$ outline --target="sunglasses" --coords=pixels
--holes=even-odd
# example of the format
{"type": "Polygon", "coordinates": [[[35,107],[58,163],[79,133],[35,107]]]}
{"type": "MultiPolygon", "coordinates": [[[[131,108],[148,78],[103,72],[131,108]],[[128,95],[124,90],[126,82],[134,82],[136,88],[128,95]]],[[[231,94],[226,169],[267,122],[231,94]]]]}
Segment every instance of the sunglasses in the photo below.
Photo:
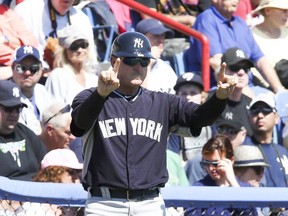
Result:
{"type": "Polygon", "coordinates": [[[267,115],[274,111],[272,108],[268,107],[260,107],[256,108],[252,108],[249,110],[250,114],[254,115],[258,115],[260,112],[264,115],[267,115]]]}
{"type": "Polygon", "coordinates": [[[150,61],[150,59],[148,58],[144,58],[128,57],[124,57],[122,60],[124,64],[131,66],[135,66],[139,62],[142,67],[147,67],[149,65],[150,61]]]}
{"type": "Polygon", "coordinates": [[[202,159],[204,160],[200,161],[200,163],[202,166],[209,167],[211,165],[216,168],[218,165],[218,161],[211,161],[202,159]]]}
{"type": "Polygon", "coordinates": [[[260,166],[252,166],[251,168],[255,171],[256,175],[260,176],[261,175],[264,173],[264,167],[260,166]]]}
{"type": "Polygon", "coordinates": [[[14,66],[14,70],[19,74],[22,74],[29,70],[32,74],[35,74],[39,72],[41,68],[42,67],[38,64],[31,64],[30,66],[22,64],[17,64],[14,66]]]}
{"type": "Polygon", "coordinates": [[[78,51],[79,48],[85,49],[88,48],[89,44],[88,41],[84,40],[80,40],[82,41],[77,41],[73,42],[69,48],[70,51],[74,52],[78,51]]]}
{"type": "Polygon", "coordinates": [[[233,65],[228,67],[230,71],[235,72],[237,72],[241,70],[242,69],[247,73],[248,72],[250,68],[249,68],[245,66],[237,65],[233,65]]]}
{"type": "Polygon", "coordinates": [[[13,113],[11,112],[16,111],[16,113],[20,113],[22,111],[23,107],[22,105],[18,105],[18,106],[9,107],[1,106],[6,113],[13,113]]]}
{"type": "Polygon", "coordinates": [[[71,107],[69,104],[67,105],[63,108],[60,110],[55,114],[46,120],[43,125],[46,125],[49,121],[55,117],[60,114],[64,114],[65,113],[70,112],[71,108],[71,107]]]}
{"type": "Polygon", "coordinates": [[[238,133],[239,131],[234,128],[225,126],[217,126],[216,129],[219,134],[227,134],[234,135],[238,133]]]}

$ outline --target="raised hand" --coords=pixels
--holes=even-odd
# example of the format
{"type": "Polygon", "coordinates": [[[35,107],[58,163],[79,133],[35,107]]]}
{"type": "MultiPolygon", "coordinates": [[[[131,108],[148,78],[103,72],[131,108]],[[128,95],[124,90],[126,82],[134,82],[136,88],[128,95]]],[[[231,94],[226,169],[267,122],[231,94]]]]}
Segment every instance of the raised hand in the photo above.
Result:
{"type": "Polygon", "coordinates": [[[100,96],[105,97],[109,95],[109,94],[120,86],[120,82],[118,78],[117,78],[121,60],[118,57],[113,66],[113,70],[102,71],[99,76],[98,83],[97,91],[100,96]]]}
{"type": "Polygon", "coordinates": [[[238,82],[238,77],[234,76],[230,76],[225,74],[226,63],[224,61],[221,66],[220,71],[218,75],[218,81],[216,93],[216,97],[220,99],[225,99],[229,97],[229,96],[233,91],[238,82]]]}

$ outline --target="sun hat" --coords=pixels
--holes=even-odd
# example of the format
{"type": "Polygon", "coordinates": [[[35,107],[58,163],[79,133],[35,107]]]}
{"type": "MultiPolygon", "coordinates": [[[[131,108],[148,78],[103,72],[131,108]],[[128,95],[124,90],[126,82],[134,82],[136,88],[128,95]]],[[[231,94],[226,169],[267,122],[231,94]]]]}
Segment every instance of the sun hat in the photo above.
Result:
{"type": "Polygon", "coordinates": [[[254,10],[253,9],[252,13],[255,14],[259,13],[262,9],[267,8],[275,8],[287,10],[288,8],[288,1],[286,0],[261,0],[259,3],[258,7],[254,10]]]}
{"type": "Polygon", "coordinates": [[[265,162],[265,161],[262,153],[258,147],[256,146],[242,144],[234,149],[234,159],[235,159],[233,167],[244,167],[257,166],[261,166],[266,167],[270,165],[265,162]]]}
{"type": "Polygon", "coordinates": [[[75,154],[72,150],[68,149],[55,149],[50,151],[46,154],[41,162],[41,169],[45,169],[46,167],[53,166],[62,166],[74,169],[83,169],[83,164],[79,162],[75,154]]]}

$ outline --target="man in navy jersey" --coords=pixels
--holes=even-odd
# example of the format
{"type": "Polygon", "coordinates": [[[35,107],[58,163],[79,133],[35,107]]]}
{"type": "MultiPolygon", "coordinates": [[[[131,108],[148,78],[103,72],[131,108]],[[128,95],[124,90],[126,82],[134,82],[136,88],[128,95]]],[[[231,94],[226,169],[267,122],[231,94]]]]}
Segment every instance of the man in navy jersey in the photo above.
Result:
{"type": "Polygon", "coordinates": [[[164,186],[168,179],[168,173],[166,167],[166,154],[167,138],[171,127],[176,125],[189,127],[193,136],[199,136],[202,127],[214,123],[226,106],[227,98],[237,83],[233,78],[224,74],[225,64],[222,65],[218,88],[213,96],[205,103],[201,105],[185,101],[175,95],[159,92],[150,91],[140,86],[147,75],[147,67],[152,57],[150,43],[146,36],[137,32],[127,32],[118,36],[112,44],[111,59],[112,70],[102,71],[99,76],[98,87],[85,90],[81,92],[74,98],[72,115],[71,132],[76,136],[83,136],[84,141],[83,154],[84,152],[83,187],[89,192],[85,210],[86,215],[105,215],[109,216],[130,215],[158,215],[165,216],[165,205],[159,189],[164,186]]]}

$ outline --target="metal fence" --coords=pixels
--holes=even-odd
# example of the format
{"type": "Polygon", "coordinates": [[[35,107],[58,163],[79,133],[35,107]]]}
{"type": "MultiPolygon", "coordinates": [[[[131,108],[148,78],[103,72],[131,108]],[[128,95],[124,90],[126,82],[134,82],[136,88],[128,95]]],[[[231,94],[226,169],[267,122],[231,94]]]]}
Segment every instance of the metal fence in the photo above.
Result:
{"type": "MultiPolygon", "coordinates": [[[[241,215],[245,216],[252,215],[278,215],[284,216],[288,214],[284,209],[288,209],[288,188],[262,188],[244,187],[240,188],[230,187],[195,187],[171,187],[163,188],[161,192],[166,204],[167,208],[175,208],[189,209],[189,215],[241,215]]],[[[0,177],[0,215],[3,216],[7,215],[12,216],[46,216],[57,215],[76,216],[84,215],[83,213],[87,192],[83,190],[82,186],[78,184],[44,183],[10,180],[4,177],[0,177]]]]}

